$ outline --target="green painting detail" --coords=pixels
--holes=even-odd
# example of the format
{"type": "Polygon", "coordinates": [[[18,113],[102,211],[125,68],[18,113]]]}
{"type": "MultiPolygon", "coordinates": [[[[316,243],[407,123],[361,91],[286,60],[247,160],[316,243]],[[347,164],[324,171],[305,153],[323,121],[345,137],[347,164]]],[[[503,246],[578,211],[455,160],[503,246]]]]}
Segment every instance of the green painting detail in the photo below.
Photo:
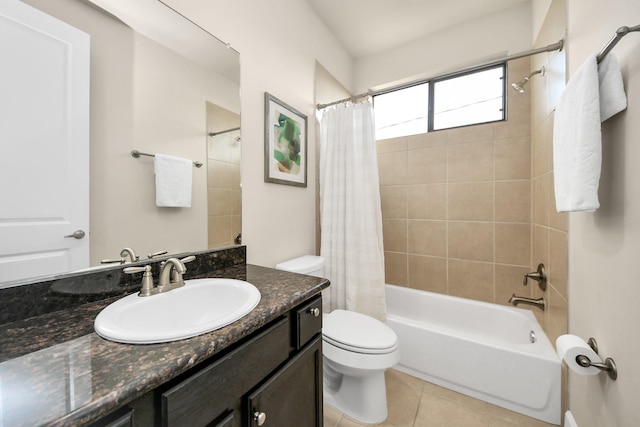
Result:
{"type": "Polygon", "coordinates": [[[274,152],[274,157],[277,162],[277,167],[280,172],[296,175],[300,174],[301,154],[301,142],[300,137],[301,133],[299,124],[293,119],[288,117],[280,112],[277,122],[274,126],[274,137],[275,141],[274,152]]]}

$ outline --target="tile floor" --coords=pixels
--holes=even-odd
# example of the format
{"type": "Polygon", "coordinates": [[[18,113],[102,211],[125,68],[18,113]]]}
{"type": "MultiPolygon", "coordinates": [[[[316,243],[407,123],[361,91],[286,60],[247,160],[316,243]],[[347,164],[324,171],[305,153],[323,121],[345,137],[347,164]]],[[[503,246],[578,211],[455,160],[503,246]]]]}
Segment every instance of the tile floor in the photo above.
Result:
{"type": "MultiPolygon", "coordinates": [[[[386,373],[389,415],[386,421],[378,425],[382,427],[524,427],[550,427],[554,425],[543,422],[449,390],[418,379],[390,368],[386,373]]],[[[341,414],[326,404],[324,410],[324,427],[357,427],[362,425],[341,414]]]]}

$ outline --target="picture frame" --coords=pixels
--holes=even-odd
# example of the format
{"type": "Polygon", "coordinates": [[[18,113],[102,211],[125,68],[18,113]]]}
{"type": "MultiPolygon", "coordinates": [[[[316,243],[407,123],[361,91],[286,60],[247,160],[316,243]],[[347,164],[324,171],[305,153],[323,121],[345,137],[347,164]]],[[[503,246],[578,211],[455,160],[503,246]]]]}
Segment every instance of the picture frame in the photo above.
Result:
{"type": "Polygon", "coordinates": [[[307,187],[307,116],[265,91],[265,138],[264,169],[264,181],[267,182],[300,187],[307,187]]]}

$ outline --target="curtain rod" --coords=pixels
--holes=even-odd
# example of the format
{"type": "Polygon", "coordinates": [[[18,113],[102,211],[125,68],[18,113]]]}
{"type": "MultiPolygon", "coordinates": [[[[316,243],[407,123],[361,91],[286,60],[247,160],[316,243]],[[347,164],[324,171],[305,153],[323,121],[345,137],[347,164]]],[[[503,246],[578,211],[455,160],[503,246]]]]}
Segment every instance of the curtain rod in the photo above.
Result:
{"type": "Polygon", "coordinates": [[[513,60],[546,52],[556,51],[562,51],[564,42],[562,38],[556,43],[539,48],[511,55],[506,56],[502,58],[478,65],[466,68],[460,70],[429,78],[425,78],[418,80],[374,91],[370,91],[329,103],[316,105],[317,109],[320,110],[335,105],[351,101],[352,102],[362,98],[383,94],[418,85],[436,79],[441,79],[454,76],[459,74],[476,71],[480,69],[504,63],[513,60]]]}
{"type": "Polygon", "coordinates": [[[234,127],[236,128],[227,129],[222,131],[216,132],[210,132],[207,134],[211,137],[222,134],[231,132],[236,131],[242,129],[239,127],[234,127]]]}

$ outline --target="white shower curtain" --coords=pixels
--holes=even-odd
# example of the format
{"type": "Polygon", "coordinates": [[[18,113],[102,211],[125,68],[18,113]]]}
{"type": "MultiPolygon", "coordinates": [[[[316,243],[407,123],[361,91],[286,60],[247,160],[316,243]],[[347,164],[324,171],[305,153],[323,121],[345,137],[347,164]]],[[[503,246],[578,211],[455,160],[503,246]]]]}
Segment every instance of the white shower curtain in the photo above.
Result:
{"type": "Polygon", "coordinates": [[[371,100],[360,103],[324,108],[320,121],[320,207],[321,229],[321,255],[326,258],[325,275],[331,280],[331,286],[323,293],[325,310],[345,309],[363,313],[384,321],[386,317],[382,221],[375,137],[373,106],[371,100]]]}

